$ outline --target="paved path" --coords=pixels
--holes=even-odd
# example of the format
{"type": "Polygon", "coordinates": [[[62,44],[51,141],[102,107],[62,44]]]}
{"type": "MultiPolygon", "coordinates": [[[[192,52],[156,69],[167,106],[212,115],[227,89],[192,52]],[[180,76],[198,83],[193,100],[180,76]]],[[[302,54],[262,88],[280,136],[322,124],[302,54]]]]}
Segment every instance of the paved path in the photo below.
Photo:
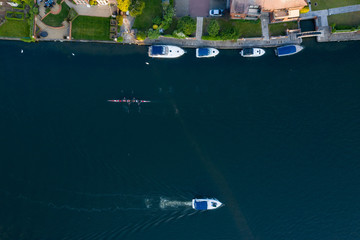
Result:
{"type": "Polygon", "coordinates": [[[360,11],[360,3],[359,5],[355,5],[342,7],[329,9],[329,15],[345,13],[360,11]]]}
{"type": "Polygon", "coordinates": [[[191,48],[202,47],[214,47],[220,49],[240,49],[246,47],[273,47],[281,45],[294,44],[299,44],[303,41],[301,39],[293,38],[287,36],[285,37],[277,38],[275,37],[268,40],[264,40],[263,38],[239,39],[235,41],[231,40],[225,41],[213,41],[190,39],[180,39],[163,37],[159,37],[159,39],[146,39],[143,43],[147,45],[164,44],[174,45],[191,48]]]}
{"type": "Polygon", "coordinates": [[[265,40],[269,40],[269,26],[268,28],[269,22],[269,13],[262,13],[262,15],[260,16],[262,31],[262,36],[263,36],[265,40]]]}
{"type": "Polygon", "coordinates": [[[123,23],[120,28],[120,36],[124,37],[123,38],[123,43],[134,43],[135,41],[135,36],[131,29],[134,23],[135,19],[135,18],[131,16],[127,16],[123,18],[123,23]]]}
{"type": "Polygon", "coordinates": [[[48,35],[47,37],[42,37],[39,39],[54,40],[63,40],[64,38],[64,36],[69,36],[69,23],[66,21],[65,20],[62,24],[65,26],[58,28],[52,28],[45,24],[40,20],[38,16],[35,17],[36,25],[40,27],[41,31],[45,31],[49,34],[48,35]]]}
{"type": "Polygon", "coordinates": [[[113,11],[110,6],[111,5],[99,6],[93,6],[87,7],[87,5],[78,5],[74,4],[69,0],[65,0],[66,4],[71,8],[74,8],[79,15],[93,16],[102,17],[109,17],[111,16],[113,11]]]}
{"type": "Polygon", "coordinates": [[[197,17],[196,33],[196,38],[197,40],[201,40],[202,36],[203,28],[203,17],[197,17]]]}

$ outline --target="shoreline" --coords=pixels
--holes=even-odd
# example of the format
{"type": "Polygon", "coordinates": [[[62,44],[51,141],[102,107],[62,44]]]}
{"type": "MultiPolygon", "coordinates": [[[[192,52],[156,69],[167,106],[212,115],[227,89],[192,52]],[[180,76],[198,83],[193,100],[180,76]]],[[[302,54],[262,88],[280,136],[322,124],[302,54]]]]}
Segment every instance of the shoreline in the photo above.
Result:
{"type": "MultiPolygon", "coordinates": [[[[245,38],[234,40],[224,40],[220,41],[204,40],[198,40],[194,38],[189,38],[181,39],[161,36],[157,39],[146,39],[142,41],[136,40],[132,42],[120,42],[96,40],[80,40],[58,39],[37,39],[32,43],[49,42],[72,42],[95,43],[109,44],[130,45],[148,46],[153,45],[173,45],[185,48],[210,47],[221,49],[239,49],[249,47],[259,47],[268,48],[295,44],[300,45],[302,42],[302,37],[298,37],[299,32],[292,32],[285,36],[270,37],[267,41],[264,37],[252,38],[245,38]]],[[[323,28],[317,32],[321,32],[322,33],[315,36],[309,36],[312,37],[316,37],[316,41],[319,43],[330,42],[335,42],[360,41],[360,31],[335,33],[331,33],[329,28],[323,28]]],[[[7,37],[0,37],[0,40],[15,41],[21,41],[25,42],[23,38],[13,37],[15,38],[7,37]]]]}

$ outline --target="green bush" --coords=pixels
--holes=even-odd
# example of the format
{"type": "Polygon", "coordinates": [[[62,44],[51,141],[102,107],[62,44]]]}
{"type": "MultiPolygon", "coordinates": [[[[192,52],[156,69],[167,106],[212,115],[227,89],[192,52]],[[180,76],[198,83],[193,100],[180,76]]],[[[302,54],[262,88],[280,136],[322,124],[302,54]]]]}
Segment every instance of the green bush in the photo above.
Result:
{"type": "Polygon", "coordinates": [[[122,38],[121,36],[117,38],[117,42],[123,42],[124,38],[123,40],[123,36],[122,38]]]}
{"type": "Polygon", "coordinates": [[[11,20],[23,20],[24,18],[24,13],[16,12],[6,12],[6,14],[5,18],[11,20]]]}
{"type": "Polygon", "coordinates": [[[211,20],[208,26],[207,31],[209,35],[213,37],[217,36],[220,30],[220,26],[217,20],[211,20]]]}
{"type": "Polygon", "coordinates": [[[141,41],[146,39],[146,33],[145,33],[141,31],[137,32],[136,40],[137,38],[137,40],[141,40],[141,41]]]}
{"type": "Polygon", "coordinates": [[[130,15],[134,17],[138,16],[142,14],[143,10],[145,7],[145,2],[141,0],[133,0],[130,5],[129,9],[130,15]]]}
{"type": "Polygon", "coordinates": [[[89,3],[89,4],[93,6],[98,4],[96,0],[90,0],[89,3]]]}
{"type": "Polygon", "coordinates": [[[160,35],[160,34],[159,30],[157,30],[149,29],[148,34],[148,38],[153,39],[157,39],[160,35]]]}
{"type": "Polygon", "coordinates": [[[237,32],[234,28],[227,28],[223,30],[220,35],[222,40],[232,40],[237,39],[239,34],[237,32]]]}
{"type": "Polygon", "coordinates": [[[192,18],[188,16],[184,16],[186,17],[183,17],[179,20],[177,29],[182,32],[186,35],[188,36],[194,33],[196,29],[196,23],[195,19],[192,18]]]}
{"type": "Polygon", "coordinates": [[[39,8],[37,7],[33,7],[32,9],[32,13],[36,15],[40,14],[39,13],[39,8]]]}
{"type": "Polygon", "coordinates": [[[153,21],[153,25],[158,25],[159,26],[162,22],[162,20],[160,16],[156,16],[153,20],[152,23],[153,21]]]}

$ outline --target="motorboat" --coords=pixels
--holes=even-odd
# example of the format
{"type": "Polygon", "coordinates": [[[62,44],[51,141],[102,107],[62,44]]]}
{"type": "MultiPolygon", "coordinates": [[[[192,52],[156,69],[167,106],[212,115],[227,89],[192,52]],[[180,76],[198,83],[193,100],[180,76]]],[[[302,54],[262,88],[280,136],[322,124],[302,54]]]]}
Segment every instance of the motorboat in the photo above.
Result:
{"type": "Polygon", "coordinates": [[[264,50],[260,48],[245,48],[241,50],[240,53],[242,57],[259,57],[265,54],[265,50],[264,50]]]}
{"type": "Polygon", "coordinates": [[[158,58],[176,58],[181,56],[186,52],[181,48],[176,46],[166,45],[154,45],[149,47],[149,52],[148,50],[149,57],[158,58]]]}
{"type": "Polygon", "coordinates": [[[302,46],[298,45],[284,45],[286,46],[282,46],[275,49],[275,54],[279,57],[292,55],[297,53],[304,49],[302,46]]]}
{"type": "Polygon", "coordinates": [[[200,199],[196,198],[192,200],[192,208],[196,210],[213,210],[218,208],[224,205],[223,204],[218,200],[214,198],[206,198],[200,199]]]}
{"type": "Polygon", "coordinates": [[[213,48],[197,48],[196,51],[196,57],[199,58],[203,58],[214,57],[219,54],[219,51],[217,49],[213,48]]]}

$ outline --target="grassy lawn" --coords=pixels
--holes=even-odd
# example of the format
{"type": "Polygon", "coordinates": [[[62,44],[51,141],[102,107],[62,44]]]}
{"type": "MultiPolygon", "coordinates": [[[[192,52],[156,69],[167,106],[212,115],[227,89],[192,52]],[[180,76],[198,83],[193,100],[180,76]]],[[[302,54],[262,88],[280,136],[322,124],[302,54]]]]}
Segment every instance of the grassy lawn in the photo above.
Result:
{"type": "Polygon", "coordinates": [[[345,6],[352,5],[360,4],[360,0],[315,0],[311,1],[311,7],[313,11],[317,10],[321,10],[325,9],[341,7],[345,6]]]}
{"type": "Polygon", "coordinates": [[[339,14],[328,16],[328,19],[329,25],[336,24],[336,26],[344,26],[355,27],[360,26],[360,12],[354,12],[350,13],[339,14]]]}
{"type": "Polygon", "coordinates": [[[88,40],[110,40],[110,18],[97,17],[85,16],[79,16],[73,21],[72,26],[72,38],[76,40],[81,40],[79,39],[88,40]]]}
{"type": "Polygon", "coordinates": [[[262,36],[261,23],[260,21],[246,21],[236,20],[232,20],[230,21],[235,28],[239,33],[239,38],[254,37],[260,37],[262,36]]]}
{"type": "Polygon", "coordinates": [[[29,37],[30,31],[30,27],[26,20],[20,20],[22,21],[16,20],[8,20],[1,26],[0,27],[0,36],[5,37],[29,37]]]}
{"type": "Polygon", "coordinates": [[[42,21],[46,24],[53,27],[58,27],[62,26],[62,22],[67,18],[70,8],[64,1],[61,6],[62,7],[60,13],[55,15],[51,13],[46,16],[42,21]]]}
{"type": "Polygon", "coordinates": [[[153,24],[152,21],[156,16],[162,16],[162,0],[145,0],[145,7],[141,16],[136,17],[133,27],[141,31],[147,31],[150,27],[151,29],[153,24]]]}
{"type": "Polygon", "coordinates": [[[273,24],[269,24],[269,31],[271,36],[279,36],[286,35],[286,30],[289,29],[298,29],[298,25],[297,21],[293,21],[291,22],[277,23],[273,24]]]}
{"type": "MultiPolygon", "coordinates": [[[[221,31],[225,29],[234,28],[238,34],[238,38],[260,37],[262,36],[261,23],[260,21],[254,21],[234,20],[228,20],[220,18],[219,19],[215,19],[219,22],[220,28],[220,33],[221,35],[221,31]]],[[[204,19],[203,31],[203,35],[208,35],[207,30],[209,24],[212,19],[208,18],[204,19]]]]}

